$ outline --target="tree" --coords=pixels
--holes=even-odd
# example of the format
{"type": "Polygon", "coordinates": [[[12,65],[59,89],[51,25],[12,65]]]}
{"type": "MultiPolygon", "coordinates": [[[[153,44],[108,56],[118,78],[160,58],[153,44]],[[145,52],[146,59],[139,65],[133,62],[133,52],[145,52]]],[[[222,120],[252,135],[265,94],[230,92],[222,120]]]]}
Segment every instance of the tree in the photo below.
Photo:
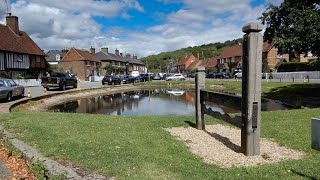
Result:
{"type": "Polygon", "coordinates": [[[290,55],[303,54],[307,55],[310,51],[314,56],[320,57],[320,13],[320,4],[319,0],[284,0],[284,2],[279,6],[270,5],[267,9],[262,15],[259,19],[267,26],[264,35],[264,39],[268,41],[269,43],[274,42],[279,51],[279,53],[283,54],[287,53],[290,55]]]}

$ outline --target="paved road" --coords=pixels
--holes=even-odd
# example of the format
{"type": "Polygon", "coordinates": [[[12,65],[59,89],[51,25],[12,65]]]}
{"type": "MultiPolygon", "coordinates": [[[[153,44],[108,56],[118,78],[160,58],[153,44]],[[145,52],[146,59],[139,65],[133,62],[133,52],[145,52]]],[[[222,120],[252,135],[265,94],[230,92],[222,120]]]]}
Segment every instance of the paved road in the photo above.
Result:
{"type": "MultiPolygon", "coordinates": [[[[40,87],[26,87],[25,92],[25,96],[27,96],[29,90],[32,97],[37,97],[43,95],[44,95],[44,89],[41,85],[40,87]]],[[[102,82],[80,82],[80,87],[81,89],[85,89],[97,87],[101,87],[104,86],[100,83],[102,82]]],[[[48,93],[49,94],[58,93],[60,92],[64,92],[57,89],[50,89],[51,90],[47,91],[48,93]]],[[[67,91],[71,90],[73,88],[67,88],[66,92],[67,91]]]]}

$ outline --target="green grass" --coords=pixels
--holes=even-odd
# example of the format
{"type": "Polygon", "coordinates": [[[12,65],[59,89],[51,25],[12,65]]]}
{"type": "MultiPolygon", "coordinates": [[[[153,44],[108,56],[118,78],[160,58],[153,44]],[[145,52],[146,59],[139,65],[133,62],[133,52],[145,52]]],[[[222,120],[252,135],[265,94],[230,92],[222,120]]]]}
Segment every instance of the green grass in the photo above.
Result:
{"type": "MultiPolygon", "coordinates": [[[[23,113],[1,114],[0,123],[22,140],[39,149],[44,155],[57,160],[71,162],[87,170],[94,171],[109,176],[114,176],[118,179],[296,179],[309,178],[320,179],[319,167],[320,153],[310,149],[310,118],[319,116],[319,109],[305,109],[301,110],[266,112],[262,112],[262,137],[272,138],[282,145],[305,151],[308,155],[302,160],[292,160],[270,165],[248,168],[234,168],[225,170],[213,165],[206,164],[198,157],[192,154],[184,144],[170,136],[163,128],[182,126],[190,126],[188,122],[194,122],[194,116],[135,116],[131,117],[78,114],[48,113],[23,113]]],[[[206,116],[208,124],[219,123],[219,121],[206,116]]]]}
{"type": "MultiPolygon", "coordinates": [[[[242,89],[242,81],[236,81],[216,80],[206,80],[206,89],[218,91],[221,91],[233,93],[241,93],[242,89]]],[[[155,81],[137,84],[138,85],[146,84],[150,85],[165,86],[167,86],[170,82],[172,86],[172,88],[176,88],[195,87],[194,82],[195,84],[194,80],[186,80],[184,81],[169,81],[171,82],[166,81],[155,81]]],[[[292,82],[263,82],[262,85],[262,92],[265,93],[269,93],[273,90],[292,85],[297,86],[303,85],[303,87],[311,86],[315,84],[290,83],[292,82]]]]}

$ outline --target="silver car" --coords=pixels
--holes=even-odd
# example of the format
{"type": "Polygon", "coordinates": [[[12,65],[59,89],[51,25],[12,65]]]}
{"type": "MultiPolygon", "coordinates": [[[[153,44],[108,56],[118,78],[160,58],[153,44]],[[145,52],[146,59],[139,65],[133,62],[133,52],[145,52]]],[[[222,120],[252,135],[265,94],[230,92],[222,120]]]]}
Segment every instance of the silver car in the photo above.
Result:
{"type": "Polygon", "coordinates": [[[181,74],[174,74],[171,76],[166,77],[166,81],[177,80],[185,80],[185,77],[181,74]]]}
{"type": "Polygon", "coordinates": [[[24,95],[24,87],[17,84],[11,79],[4,79],[0,78],[0,99],[6,99],[4,100],[9,101],[13,98],[11,97],[23,97],[24,95]]]}

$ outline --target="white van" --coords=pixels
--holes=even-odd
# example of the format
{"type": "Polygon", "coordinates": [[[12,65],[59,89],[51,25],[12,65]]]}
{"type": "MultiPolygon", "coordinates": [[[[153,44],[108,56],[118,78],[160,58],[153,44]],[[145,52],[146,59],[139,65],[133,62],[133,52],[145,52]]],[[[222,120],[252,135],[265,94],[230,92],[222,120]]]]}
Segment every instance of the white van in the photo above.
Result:
{"type": "Polygon", "coordinates": [[[139,76],[139,71],[132,71],[131,76],[135,77],[139,76]]]}

